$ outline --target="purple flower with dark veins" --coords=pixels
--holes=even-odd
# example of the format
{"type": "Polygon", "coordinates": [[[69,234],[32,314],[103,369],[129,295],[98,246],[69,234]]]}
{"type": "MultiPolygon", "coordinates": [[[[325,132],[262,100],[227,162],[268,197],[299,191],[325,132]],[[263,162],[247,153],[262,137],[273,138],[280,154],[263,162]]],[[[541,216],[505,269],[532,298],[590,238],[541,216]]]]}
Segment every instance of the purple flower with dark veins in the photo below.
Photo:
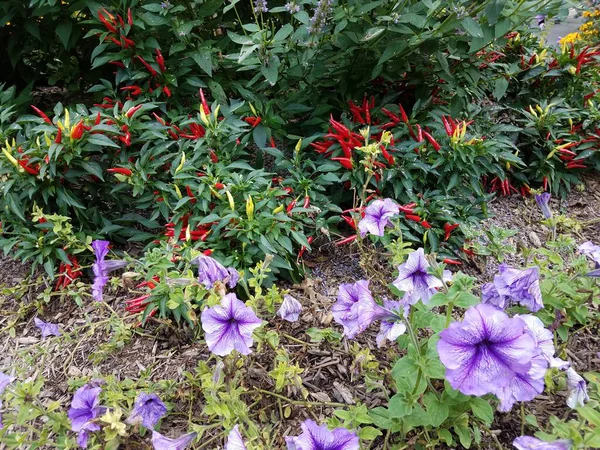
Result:
{"type": "Polygon", "coordinates": [[[103,301],[103,289],[109,280],[108,274],[112,271],[126,266],[128,263],[123,260],[117,260],[105,261],[105,258],[108,253],[109,241],[95,240],[91,244],[95,254],[96,260],[92,267],[94,275],[94,281],[92,287],[92,292],[93,298],[97,301],[103,301]]]}
{"type": "Polygon", "coordinates": [[[595,270],[588,272],[585,276],[596,277],[600,277],[600,246],[594,245],[589,241],[579,245],[578,249],[581,253],[587,256],[594,261],[595,265],[595,270]]]}
{"type": "Polygon", "coordinates": [[[518,303],[528,308],[530,311],[535,312],[543,308],[543,303],[539,280],[538,268],[534,267],[522,270],[512,268],[505,264],[499,265],[499,273],[494,278],[493,284],[488,283],[482,287],[482,302],[493,305],[499,308],[503,309],[511,302],[518,303]]]}
{"type": "Polygon", "coordinates": [[[34,321],[35,324],[41,331],[42,340],[49,336],[53,335],[54,336],[61,336],[58,325],[53,323],[45,322],[35,316],[34,321]]]}
{"type": "Polygon", "coordinates": [[[175,439],[168,438],[157,432],[152,429],[152,438],[151,440],[154,450],[184,450],[195,438],[197,436],[197,432],[192,432],[179,437],[175,439]]]}
{"type": "Polygon", "coordinates": [[[357,435],[344,428],[339,428],[329,431],[325,425],[320,426],[311,420],[306,420],[301,425],[303,433],[296,437],[286,437],[287,450],[359,450],[359,439],[357,435]]]}
{"type": "MultiPolygon", "coordinates": [[[[430,266],[425,257],[423,248],[420,248],[410,254],[406,262],[398,267],[399,272],[398,277],[393,283],[396,288],[405,293],[403,301],[411,305],[416,303],[420,300],[425,304],[429,302],[430,298],[437,292],[437,289],[443,286],[442,281],[427,272],[430,266]]],[[[450,271],[445,270],[443,274],[444,281],[451,281],[451,276],[450,271]]]]}
{"type": "Polygon", "coordinates": [[[141,392],[136,398],[132,412],[126,421],[129,424],[141,424],[148,429],[153,429],[160,419],[165,416],[167,412],[167,408],[157,395],[153,393],[148,394],[141,392]]]}
{"type": "Polygon", "coordinates": [[[517,450],[570,450],[572,445],[572,440],[560,440],[552,442],[548,442],[544,441],[528,436],[521,436],[516,438],[513,442],[513,446],[517,448],[517,450]]]}
{"type": "Polygon", "coordinates": [[[336,303],[332,306],[332,313],[334,320],[344,328],[344,334],[347,338],[351,339],[367,328],[372,323],[363,317],[361,323],[359,323],[359,302],[366,302],[370,305],[373,300],[369,287],[369,282],[366,280],[361,280],[353,284],[341,284],[340,286],[336,303]]]}
{"type": "Polygon", "coordinates": [[[368,233],[378,236],[384,236],[385,227],[390,224],[390,219],[399,213],[399,207],[392,199],[384,199],[382,200],[374,200],[365,210],[365,215],[358,224],[358,228],[362,238],[368,233]]]}
{"type": "MultiPolygon", "coordinates": [[[[4,392],[6,388],[11,382],[15,380],[15,377],[10,376],[0,372],[0,394],[1,396],[4,392]]],[[[2,410],[2,399],[0,399],[0,429],[4,428],[3,427],[2,418],[1,408],[2,410]]]]}
{"type": "Polygon", "coordinates": [[[235,425],[229,434],[224,450],[246,450],[246,447],[243,441],[241,434],[240,434],[238,425],[235,425]]]}
{"type": "Polygon", "coordinates": [[[506,386],[494,389],[493,392],[498,398],[501,401],[497,409],[502,412],[509,412],[516,401],[530,401],[543,392],[545,386],[544,379],[547,369],[548,363],[542,355],[537,355],[531,361],[531,368],[527,373],[523,374],[517,373],[510,383],[506,386]]]}
{"type": "Polygon", "coordinates": [[[405,323],[402,318],[407,319],[409,311],[409,305],[404,305],[399,301],[384,300],[383,308],[391,313],[381,319],[380,326],[380,330],[376,338],[376,340],[378,347],[382,347],[386,340],[394,342],[397,338],[405,333],[407,328],[405,323]]]}
{"type": "Polygon", "coordinates": [[[105,412],[106,408],[99,405],[99,396],[101,391],[101,387],[96,387],[86,384],[77,390],[74,395],[70,408],[68,412],[68,416],[71,422],[72,431],[77,432],[78,434],[77,442],[80,447],[86,448],[90,431],[91,432],[100,430],[100,426],[93,421],[105,412]]]}
{"type": "Polygon", "coordinates": [[[254,330],[262,324],[262,320],[259,319],[251,308],[247,306],[232,293],[223,297],[221,304],[204,310],[201,315],[202,328],[205,332],[205,340],[211,352],[217,355],[222,356],[230,354],[234,349],[244,355],[251,353],[251,347],[253,343],[252,335],[254,330]]]}
{"type": "Polygon", "coordinates": [[[234,288],[236,286],[239,279],[239,273],[232,267],[226,268],[213,258],[212,257],[201,254],[191,262],[198,265],[199,278],[199,282],[204,285],[207,289],[211,289],[216,281],[220,281],[226,283],[230,288],[234,288]]]}
{"type": "Polygon", "coordinates": [[[565,370],[570,367],[570,363],[559,358],[555,357],[554,335],[551,331],[545,328],[543,322],[537,317],[533,315],[527,314],[525,315],[515,315],[514,317],[523,320],[526,325],[526,331],[531,334],[540,353],[548,363],[549,367],[565,370]]]}
{"type": "Polygon", "coordinates": [[[585,402],[589,401],[589,397],[587,393],[587,384],[583,378],[572,368],[570,368],[566,371],[567,375],[567,387],[569,390],[569,396],[567,400],[567,405],[571,408],[575,409],[575,408],[584,406],[585,402]]]}
{"type": "Polygon", "coordinates": [[[537,354],[534,338],[526,331],[526,323],[517,318],[510,318],[503,312],[490,305],[480,304],[467,310],[462,321],[451,323],[448,328],[442,331],[437,346],[438,353],[441,361],[446,368],[446,377],[452,387],[467,395],[483,395],[508,386],[517,374],[526,375],[531,368],[533,359],[537,354]]]}
{"type": "Polygon", "coordinates": [[[297,321],[302,310],[302,304],[292,296],[285,294],[282,304],[277,313],[281,318],[287,321],[292,322],[297,321]]]}
{"type": "Polygon", "coordinates": [[[535,195],[535,200],[543,215],[546,220],[552,218],[552,212],[549,207],[549,201],[551,197],[551,193],[544,192],[544,193],[535,195]]]}

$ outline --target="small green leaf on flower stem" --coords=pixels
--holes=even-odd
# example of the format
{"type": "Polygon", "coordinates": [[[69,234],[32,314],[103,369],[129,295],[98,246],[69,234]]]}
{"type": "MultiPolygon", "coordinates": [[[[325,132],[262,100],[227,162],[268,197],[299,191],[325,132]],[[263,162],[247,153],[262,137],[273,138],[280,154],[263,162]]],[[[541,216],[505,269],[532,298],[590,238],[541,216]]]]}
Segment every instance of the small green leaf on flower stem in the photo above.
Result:
{"type": "Polygon", "coordinates": [[[452,445],[454,441],[451,432],[447,429],[437,429],[437,433],[439,438],[445,442],[448,446],[452,445]]]}
{"type": "Polygon", "coordinates": [[[392,419],[397,418],[401,418],[410,415],[413,409],[413,402],[407,400],[404,394],[397,393],[390,399],[388,408],[389,412],[389,417],[392,419]]]}
{"type": "Polygon", "coordinates": [[[472,410],[476,417],[480,419],[484,424],[488,425],[492,423],[494,416],[494,412],[492,407],[489,402],[481,398],[475,397],[471,399],[470,404],[472,410]]]}
{"type": "Polygon", "coordinates": [[[455,425],[453,428],[456,433],[459,437],[460,442],[462,446],[468,449],[470,448],[472,440],[471,436],[471,432],[470,428],[466,425],[455,425]]]}
{"type": "Polygon", "coordinates": [[[442,401],[438,399],[436,395],[431,392],[427,392],[423,397],[423,402],[425,406],[431,422],[431,426],[437,427],[441,425],[448,417],[449,413],[449,407],[442,401]]]}
{"type": "Polygon", "coordinates": [[[382,433],[381,431],[371,426],[367,426],[361,428],[358,433],[359,438],[363,440],[370,441],[383,434],[382,433]]]}

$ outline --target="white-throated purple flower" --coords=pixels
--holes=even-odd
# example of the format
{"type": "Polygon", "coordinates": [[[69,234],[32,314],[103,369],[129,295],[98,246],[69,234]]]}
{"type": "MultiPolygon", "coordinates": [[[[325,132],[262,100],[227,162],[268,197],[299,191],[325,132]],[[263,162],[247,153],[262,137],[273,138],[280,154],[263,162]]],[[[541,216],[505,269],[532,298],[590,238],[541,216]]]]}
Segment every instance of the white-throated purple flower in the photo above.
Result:
{"type": "Polygon", "coordinates": [[[467,395],[483,395],[508,385],[517,374],[526,375],[531,368],[531,360],[538,354],[534,339],[526,330],[526,323],[517,318],[509,318],[505,313],[490,305],[480,304],[467,310],[462,321],[451,323],[448,328],[441,332],[437,347],[441,362],[446,368],[446,377],[452,387],[467,395]]]}
{"type": "Polygon", "coordinates": [[[568,368],[566,372],[567,376],[567,387],[569,390],[569,395],[567,399],[567,405],[571,408],[583,407],[585,402],[589,401],[589,397],[587,393],[587,384],[583,378],[572,368],[568,368]]]}
{"type": "Polygon", "coordinates": [[[538,15],[536,15],[535,20],[536,18],[537,24],[540,30],[544,30],[545,29],[545,25],[546,15],[542,14],[538,15]]]}
{"type": "Polygon", "coordinates": [[[108,274],[112,271],[126,266],[128,263],[123,260],[117,260],[105,261],[105,258],[108,253],[109,241],[99,240],[94,240],[91,245],[95,253],[96,260],[92,267],[94,275],[94,281],[92,287],[92,292],[93,298],[97,301],[103,301],[103,289],[109,280],[108,274]]]}
{"type": "Polygon", "coordinates": [[[361,280],[353,284],[341,284],[339,288],[337,300],[332,309],[332,313],[334,320],[344,328],[344,336],[351,339],[364,330],[370,325],[370,321],[366,321],[363,316],[362,323],[359,323],[359,303],[362,302],[374,303],[373,298],[369,289],[369,282],[366,280],[361,280]]]}
{"type": "Polygon", "coordinates": [[[528,308],[530,311],[535,312],[543,308],[543,304],[539,281],[538,267],[534,267],[523,270],[512,268],[505,264],[499,265],[499,273],[494,277],[493,288],[489,283],[483,286],[482,294],[482,302],[503,308],[511,302],[518,303],[528,308]]]}
{"type": "MultiPolygon", "coordinates": [[[[424,304],[428,303],[430,299],[443,285],[442,281],[427,272],[430,266],[425,257],[423,248],[419,248],[411,253],[408,257],[406,262],[398,267],[399,273],[397,279],[392,283],[396,288],[405,293],[403,301],[409,305],[416,304],[420,299],[424,304]]],[[[444,281],[451,281],[451,275],[450,271],[444,270],[443,275],[444,281]]]]}
{"type": "Polygon", "coordinates": [[[229,433],[226,444],[224,450],[246,450],[246,447],[243,441],[241,434],[240,434],[238,425],[235,425],[229,433]]]}
{"type": "Polygon", "coordinates": [[[36,327],[40,329],[41,333],[42,339],[44,339],[49,336],[53,335],[54,336],[60,336],[61,334],[58,325],[53,323],[45,322],[35,316],[34,321],[36,327]]]}
{"type": "Polygon", "coordinates": [[[572,440],[560,440],[552,442],[543,441],[533,437],[527,436],[521,436],[516,438],[513,442],[513,446],[519,450],[570,450],[572,445],[572,440]]]}
{"type": "Polygon", "coordinates": [[[104,413],[106,408],[99,405],[99,396],[101,391],[101,387],[93,387],[88,383],[77,390],[74,395],[70,408],[68,412],[68,416],[71,422],[71,429],[78,434],[77,442],[79,446],[86,448],[90,432],[99,431],[100,427],[94,420],[104,413]]]}
{"type": "Polygon", "coordinates": [[[543,215],[546,220],[552,218],[552,212],[549,206],[549,201],[551,197],[551,193],[544,192],[544,193],[535,195],[535,200],[543,215]]]}
{"type": "Polygon", "coordinates": [[[233,288],[236,286],[239,279],[239,273],[232,267],[226,268],[213,258],[212,257],[201,254],[191,262],[198,265],[199,279],[199,283],[203,284],[207,289],[211,289],[216,281],[220,281],[227,284],[229,288],[233,288]]]}
{"type": "Polygon", "coordinates": [[[259,13],[264,13],[268,12],[267,0],[254,0],[254,12],[258,14],[259,13]]]}
{"type": "Polygon", "coordinates": [[[392,199],[384,199],[382,200],[374,200],[365,210],[365,214],[358,224],[358,228],[362,238],[368,233],[378,236],[384,236],[385,227],[390,223],[390,219],[399,213],[399,207],[392,199]]]}
{"type": "Polygon", "coordinates": [[[600,246],[594,245],[589,241],[579,245],[578,249],[581,253],[587,256],[594,261],[595,265],[595,270],[589,272],[585,276],[596,277],[600,277],[600,246]]]}
{"type": "Polygon", "coordinates": [[[407,319],[410,307],[408,305],[404,305],[399,301],[384,300],[383,308],[391,313],[381,319],[380,326],[380,330],[376,338],[376,340],[378,347],[382,347],[385,341],[388,340],[394,342],[397,338],[405,333],[407,328],[403,318],[407,319]]]}
{"type": "Polygon", "coordinates": [[[284,297],[282,304],[277,313],[281,318],[287,321],[292,322],[297,321],[302,310],[302,304],[292,296],[287,294],[284,297]]]}
{"type": "Polygon", "coordinates": [[[220,356],[225,356],[236,350],[244,355],[251,353],[251,347],[253,343],[252,335],[254,330],[262,324],[262,320],[259,319],[251,308],[247,306],[232,293],[223,297],[221,304],[204,310],[201,315],[202,328],[205,332],[205,339],[209,349],[213,353],[220,356]]]}
{"type": "Polygon", "coordinates": [[[181,436],[175,439],[168,438],[157,432],[152,429],[152,436],[151,440],[154,450],[183,450],[196,438],[197,434],[196,432],[192,432],[181,436]]]}
{"type": "Polygon", "coordinates": [[[359,439],[356,434],[344,428],[339,428],[329,431],[325,425],[318,426],[313,420],[306,420],[301,424],[302,434],[296,437],[286,437],[287,450],[359,450],[359,439]]]}
{"type": "Polygon", "coordinates": [[[147,394],[149,393],[139,393],[135,401],[133,409],[130,415],[126,421],[126,423],[134,425],[139,423],[148,429],[153,429],[160,419],[167,414],[167,408],[157,395],[153,393],[147,394]]]}

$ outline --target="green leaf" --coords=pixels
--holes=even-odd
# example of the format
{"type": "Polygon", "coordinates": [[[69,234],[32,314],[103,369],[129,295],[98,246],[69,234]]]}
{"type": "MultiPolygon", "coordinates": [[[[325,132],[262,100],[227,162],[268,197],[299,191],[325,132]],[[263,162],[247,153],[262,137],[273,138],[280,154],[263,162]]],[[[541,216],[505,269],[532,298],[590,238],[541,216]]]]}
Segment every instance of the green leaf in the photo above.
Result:
{"type": "Polygon", "coordinates": [[[424,404],[429,415],[431,421],[431,425],[435,427],[439,427],[449,416],[449,407],[443,402],[437,398],[435,394],[429,392],[424,395],[423,400],[424,404]]]}
{"type": "Polygon", "coordinates": [[[459,438],[460,442],[462,446],[468,449],[470,448],[472,440],[471,435],[471,433],[469,427],[465,425],[456,425],[453,427],[459,438]]]}
{"type": "Polygon", "coordinates": [[[466,17],[462,22],[463,27],[468,34],[474,37],[483,38],[484,34],[480,26],[474,19],[470,17],[466,17]]]}
{"type": "Polygon", "coordinates": [[[280,65],[280,61],[277,56],[273,55],[269,60],[269,61],[261,66],[261,72],[262,74],[270,85],[273,86],[275,85],[278,79],[278,69],[280,65]]]}
{"type": "Polygon", "coordinates": [[[485,15],[487,19],[489,25],[494,25],[498,21],[506,3],[506,0],[492,0],[488,5],[485,10],[485,15]]]}
{"type": "Polygon", "coordinates": [[[363,427],[359,430],[358,435],[362,440],[370,441],[383,434],[382,433],[381,431],[371,426],[365,426],[367,427],[363,427]]]}
{"type": "Polygon", "coordinates": [[[73,26],[72,22],[66,22],[64,23],[58,24],[55,31],[64,47],[68,50],[68,46],[72,31],[73,26]]]}
{"type": "Polygon", "coordinates": [[[509,85],[509,81],[505,78],[501,77],[496,80],[496,81],[494,89],[494,96],[496,100],[500,100],[505,94],[509,85]]]}
{"type": "Polygon", "coordinates": [[[212,70],[213,66],[212,63],[211,53],[210,49],[206,48],[201,48],[192,54],[192,57],[199,67],[207,74],[212,78],[212,70]]]}
{"type": "Polygon", "coordinates": [[[386,408],[380,407],[376,407],[369,411],[368,414],[372,419],[374,424],[378,427],[385,430],[389,430],[393,427],[394,423],[389,416],[389,412],[386,408]]]}
{"type": "Polygon", "coordinates": [[[407,401],[404,395],[400,394],[396,394],[390,399],[388,408],[389,412],[389,416],[391,419],[404,417],[410,414],[413,408],[411,403],[407,401]]]}
{"type": "Polygon", "coordinates": [[[81,164],[82,168],[87,172],[97,177],[98,178],[102,181],[104,181],[103,173],[102,169],[98,163],[94,161],[82,161],[81,164]]]}
{"type": "Polygon", "coordinates": [[[483,421],[486,424],[491,424],[494,418],[494,412],[492,407],[488,401],[477,397],[471,398],[470,405],[472,410],[476,417],[483,421]]]}
{"type": "Polygon", "coordinates": [[[275,41],[282,41],[286,39],[294,30],[293,26],[291,24],[287,24],[278,30],[273,39],[275,41]]]}

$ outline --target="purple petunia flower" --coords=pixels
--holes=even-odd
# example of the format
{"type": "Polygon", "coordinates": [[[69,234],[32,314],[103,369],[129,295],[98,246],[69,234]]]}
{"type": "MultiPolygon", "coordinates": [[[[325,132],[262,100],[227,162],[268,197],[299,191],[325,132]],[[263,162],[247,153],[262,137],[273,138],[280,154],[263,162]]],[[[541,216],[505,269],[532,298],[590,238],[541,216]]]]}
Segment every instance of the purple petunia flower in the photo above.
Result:
{"type": "Polygon", "coordinates": [[[211,289],[216,281],[220,281],[226,283],[230,288],[234,288],[236,286],[239,279],[239,273],[232,267],[226,268],[213,258],[212,257],[201,254],[191,262],[198,265],[199,278],[199,282],[204,285],[207,289],[211,289]]]}
{"type": "Polygon", "coordinates": [[[514,317],[523,320],[526,325],[526,331],[530,333],[533,338],[540,353],[545,359],[550,367],[565,370],[570,366],[570,363],[554,356],[555,355],[554,336],[552,332],[544,327],[544,325],[542,321],[534,315],[527,314],[525,315],[515,315],[514,317]]]}
{"type": "Polygon", "coordinates": [[[364,317],[359,325],[359,302],[366,302],[370,304],[374,302],[369,287],[369,282],[366,280],[361,280],[353,284],[341,284],[340,286],[336,303],[332,306],[332,314],[336,323],[341,324],[344,329],[344,334],[347,338],[351,339],[364,330],[371,324],[364,317]]]}
{"type": "Polygon", "coordinates": [[[452,387],[467,395],[483,395],[508,385],[517,374],[526,375],[531,368],[533,359],[537,353],[534,339],[526,330],[526,323],[517,318],[510,318],[503,312],[490,305],[480,304],[466,310],[463,322],[455,322],[441,332],[437,347],[441,362],[446,368],[446,377],[452,387]]]}
{"type": "MultiPolygon", "coordinates": [[[[399,272],[398,277],[393,283],[396,288],[406,293],[402,300],[411,305],[417,303],[420,299],[424,304],[428,303],[430,298],[437,292],[437,289],[443,286],[442,281],[427,272],[430,265],[425,258],[424,252],[423,248],[420,248],[410,254],[406,262],[398,267],[399,272]]],[[[450,271],[445,270],[443,274],[444,281],[451,281],[451,276],[450,271]]]]}
{"type": "Polygon", "coordinates": [[[329,431],[325,425],[320,426],[311,420],[306,420],[301,425],[303,433],[296,437],[286,437],[287,450],[359,450],[359,439],[357,435],[344,428],[339,428],[329,431]]]}
{"type": "MultiPolygon", "coordinates": [[[[15,377],[7,375],[1,372],[0,373],[0,395],[2,395],[7,387],[11,382],[15,380],[15,377]]],[[[2,399],[0,399],[0,429],[4,428],[3,427],[2,418],[1,408],[2,410],[2,399]]]]}
{"type": "Polygon", "coordinates": [[[126,266],[128,263],[123,260],[117,260],[105,261],[105,258],[108,253],[109,241],[99,240],[94,240],[91,245],[95,253],[96,260],[92,267],[94,275],[94,281],[92,287],[92,292],[93,298],[97,301],[103,301],[103,289],[109,280],[108,274],[112,271],[126,266]]]}
{"type": "Polygon", "coordinates": [[[520,450],[570,450],[572,445],[572,440],[560,440],[552,442],[548,442],[544,441],[528,436],[521,436],[516,438],[513,442],[513,446],[520,450]]]}
{"type": "Polygon", "coordinates": [[[229,434],[224,450],[246,450],[246,447],[243,441],[241,434],[240,434],[238,425],[235,425],[229,434]]]}
{"type": "Polygon", "coordinates": [[[543,215],[546,220],[552,218],[552,213],[549,207],[549,201],[551,197],[551,193],[544,192],[544,193],[535,195],[535,200],[543,215]]]}
{"type": "Polygon", "coordinates": [[[68,412],[68,416],[71,422],[72,431],[77,432],[78,434],[77,442],[80,447],[87,448],[87,443],[90,431],[91,432],[100,430],[100,426],[92,421],[98,417],[107,409],[99,405],[99,396],[101,391],[101,387],[96,387],[86,384],[77,390],[74,395],[70,408],[68,412]]]}
{"type": "Polygon", "coordinates": [[[589,397],[587,393],[587,384],[583,378],[572,368],[570,368],[566,371],[567,375],[567,387],[569,390],[569,396],[567,400],[567,405],[571,408],[583,407],[585,402],[589,401],[589,397]]]}
{"type": "Polygon", "coordinates": [[[211,352],[220,356],[224,356],[231,353],[234,349],[244,355],[251,353],[251,347],[253,343],[252,332],[262,324],[262,320],[258,318],[252,309],[248,307],[233,294],[228,294],[222,298],[221,304],[204,310],[201,315],[202,328],[205,332],[205,340],[211,352]]]}
{"type": "Polygon", "coordinates": [[[405,333],[407,328],[405,323],[402,321],[401,317],[407,318],[409,311],[409,305],[404,305],[399,301],[384,300],[383,308],[391,313],[382,319],[380,325],[380,330],[376,338],[376,340],[378,347],[382,347],[385,341],[388,340],[392,342],[405,333]]]}
{"type": "Polygon", "coordinates": [[[543,303],[539,280],[538,268],[534,267],[523,270],[512,268],[505,264],[499,265],[499,274],[494,277],[493,286],[489,283],[485,285],[482,290],[482,302],[502,308],[506,307],[509,302],[515,302],[527,307],[530,311],[535,312],[543,308],[543,303]]]}
{"type": "Polygon", "coordinates": [[[7,375],[1,372],[0,373],[0,395],[2,395],[9,384],[13,382],[15,379],[15,377],[7,375]]]}
{"type": "Polygon", "coordinates": [[[141,392],[136,398],[132,412],[126,421],[129,424],[141,424],[148,429],[152,429],[158,422],[161,418],[165,416],[167,412],[167,408],[157,395],[153,393],[148,394],[141,392]]]}
{"type": "Polygon", "coordinates": [[[543,356],[537,355],[531,361],[531,367],[527,373],[523,374],[517,373],[512,380],[507,386],[497,388],[492,391],[498,398],[501,401],[497,409],[502,412],[509,412],[516,401],[530,401],[543,392],[545,385],[544,378],[549,364],[543,356]]]}
{"type": "Polygon", "coordinates": [[[197,432],[192,432],[179,437],[175,439],[168,438],[157,432],[152,429],[152,437],[151,441],[153,445],[154,450],[184,450],[195,438],[197,436],[197,432]]]}
{"type": "Polygon", "coordinates": [[[302,310],[302,304],[292,296],[285,294],[282,304],[277,313],[281,318],[287,321],[292,322],[297,321],[302,310]]]}
{"type": "Polygon", "coordinates": [[[589,257],[598,265],[600,265],[600,246],[595,245],[589,241],[582,244],[578,247],[579,252],[589,257]]]}
{"type": "Polygon", "coordinates": [[[365,215],[358,224],[358,228],[362,238],[368,233],[378,236],[383,236],[385,228],[390,222],[390,218],[399,213],[399,207],[392,199],[385,199],[381,200],[374,200],[365,210],[365,215]]]}
{"type": "Polygon", "coordinates": [[[35,316],[34,321],[35,325],[41,330],[41,334],[43,339],[51,335],[56,336],[61,336],[58,325],[43,321],[35,316]]]}

